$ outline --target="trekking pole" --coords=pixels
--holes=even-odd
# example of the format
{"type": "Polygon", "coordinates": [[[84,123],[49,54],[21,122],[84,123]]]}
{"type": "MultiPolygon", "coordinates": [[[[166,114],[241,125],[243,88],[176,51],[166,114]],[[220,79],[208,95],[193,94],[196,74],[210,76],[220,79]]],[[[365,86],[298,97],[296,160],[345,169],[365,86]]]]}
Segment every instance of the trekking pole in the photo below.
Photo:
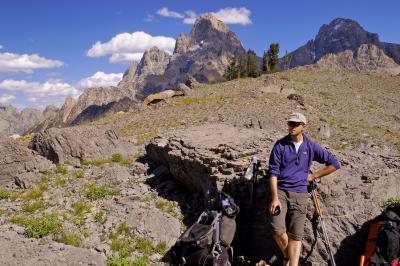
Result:
{"type": "Polygon", "coordinates": [[[258,171],[260,170],[260,159],[258,155],[257,155],[252,158],[252,161],[248,167],[245,174],[245,179],[246,179],[252,182],[249,184],[251,185],[250,192],[250,203],[252,209],[254,206],[254,188],[257,178],[258,171]]]}
{"type": "Polygon", "coordinates": [[[322,213],[318,199],[317,190],[317,184],[315,181],[311,181],[313,182],[310,182],[311,192],[310,191],[315,210],[315,211],[318,217],[318,221],[321,225],[321,230],[322,228],[323,235],[325,242],[326,247],[331,263],[332,266],[336,266],[332,250],[332,248],[327,232],[323,218],[322,213]]]}

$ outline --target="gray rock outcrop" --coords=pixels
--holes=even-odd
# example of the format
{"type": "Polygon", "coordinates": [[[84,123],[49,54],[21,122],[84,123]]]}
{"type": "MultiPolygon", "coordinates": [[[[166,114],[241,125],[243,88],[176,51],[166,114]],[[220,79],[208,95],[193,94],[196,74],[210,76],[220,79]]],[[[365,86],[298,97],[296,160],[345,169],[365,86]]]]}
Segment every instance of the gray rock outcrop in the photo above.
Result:
{"type": "Polygon", "coordinates": [[[29,187],[29,184],[35,179],[37,174],[45,172],[55,166],[51,162],[19,143],[18,141],[6,138],[0,140],[0,186],[8,186],[13,183],[16,179],[25,184],[20,187],[29,187]]]}
{"type": "Polygon", "coordinates": [[[2,265],[7,266],[24,265],[61,266],[89,265],[96,266],[105,266],[105,256],[92,250],[65,245],[61,243],[52,242],[35,239],[30,239],[18,234],[14,231],[8,229],[7,226],[0,226],[0,232],[2,236],[0,239],[0,260],[2,265]]]}
{"type": "Polygon", "coordinates": [[[378,47],[374,45],[368,44],[362,44],[355,52],[348,50],[335,54],[328,54],[321,58],[316,64],[318,67],[327,68],[341,68],[357,70],[376,71],[387,72],[394,75],[400,73],[400,65],[396,64],[394,60],[388,56],[378,47]]]}
{"type": "Polygon", "coordinates": [[[110,158],[112,154],[119,153],[124,156],[134,155],[135,151],[134,144],[124,141],[118,137],[114,131],[108,128],[99,126],[74,126],[76,127],[60,128],[51,128],[39,133],[34,137],[29,145],[30,148],[38,152],[39,154],[56,163],[63,163],[68,162],[71,164],[80,165],[81,160],[86,160],[105,159],[110,158]]]}
{"type": "MultiPolygon", "coordinates": [[[[240,254],[245,250],[254,257],[268,256],[275,252],[271,232],[267,220],[265,209],[268,199],[268,186],[262,178],[255,183],[253,195],[255,199],[254,206],[249,211],[251,186],[242,176],[253,154],[260,153],[265,157],[269,155],[275,140],[283,136],[278,136],[274,133],[263,130],[247,129],[240,129],[224,125],[214,125],[191,128],[170,135],[156,138],[146,147],[147,153],[151,159],[168,167],[172,175],[192,191],[199,192],[206,196],[215,190],[223,187],[229,191],[241,208],[241,215],[237,218],[238,224],[236,254],[240,254]]],[[[337,265],[356,265],[364,248],[364,238],[367,232],[359,229],[368,221],[380,213],[380,204],[386,199],[392,197],[400,197],[400,180],[396,177],[400,175],[400,161],[396,152],[389,149],[383,150],[367,143],[365,147],[340,152],[332,151],[341,162],[342,168],[337,172],[323,179],[319,187],[320,199],[325,218],[325,222],[337,261],[337,265]]],[[[325,246],[320,237],[309,261],[314,265],[325,265],[327,260],[325,246]]],[[[307,221],[305,226],[304,253],[308,252],[313,241],[311,222],[307,221]]],[[[308,217],[311,220],[313,207],[310,202],[308,217]]],[[[267,163],[263,160],[262,164],[265,168],[267,163]]],[[[314,164],[313,169],[321,167],[314,164]]]]}

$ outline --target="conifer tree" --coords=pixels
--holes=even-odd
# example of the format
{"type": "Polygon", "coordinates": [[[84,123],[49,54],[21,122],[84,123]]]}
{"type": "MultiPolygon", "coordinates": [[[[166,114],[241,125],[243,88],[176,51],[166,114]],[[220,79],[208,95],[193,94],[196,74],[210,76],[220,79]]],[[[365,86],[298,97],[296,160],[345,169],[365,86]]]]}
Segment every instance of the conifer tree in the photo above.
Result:
{"type": "Polygon", "coordinates": [[[257,56],[254,51],[250,50],[248,50],[247,55],[247,76],[250,77],[258,77],[260,74],[258,63],[257,56]]]}
{"type": "Polygon", "coordinates": [[[247,54],[245,53],[243,53],[239,55],[238,66],[238,70],[239,78],[243,78],[248,76],[247,73],[247,54]]]}
{"type": "Polygon", "coordinates": [[[270,55],[269,51],[264,51],[263,58],[262,72],[265,73],[270,73],[270,55]]]}
{"type": "Polygon", "coordinates": [[[237,63],[237,57],[233,58],[230,64],[227,68],[224,74],[224,78],[227,80],[231,80],[236,79],[239,77],[239,69],[237,63]]]}
{"type": "Polygon", "coordinates": [[[279,43],[272,43],[268,52],[270,53],[270,68],[271,72],[276,72],[280,71],[279,60],[279,43]]]}

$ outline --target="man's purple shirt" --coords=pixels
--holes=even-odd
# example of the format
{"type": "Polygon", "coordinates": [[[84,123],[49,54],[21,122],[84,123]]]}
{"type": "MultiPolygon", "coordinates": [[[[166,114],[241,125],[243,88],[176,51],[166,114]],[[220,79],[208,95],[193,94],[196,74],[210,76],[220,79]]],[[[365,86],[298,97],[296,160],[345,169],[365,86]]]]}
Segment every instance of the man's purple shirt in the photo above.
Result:
{"type": "Polygon", "coordinates": [[[288,135],[276,142],[271,152],[269,163],[269,170],[270,176],[276,176],[278,181],[278,189],[293,192],[307,192],[307,178],[313,160],[322,164],[334,166],[338,170],[341,166],[337,159],[330,153],[314,142],[313,142],[303,135],[303,143],[301,144],[297,153],[289,135],[288,135]]]}

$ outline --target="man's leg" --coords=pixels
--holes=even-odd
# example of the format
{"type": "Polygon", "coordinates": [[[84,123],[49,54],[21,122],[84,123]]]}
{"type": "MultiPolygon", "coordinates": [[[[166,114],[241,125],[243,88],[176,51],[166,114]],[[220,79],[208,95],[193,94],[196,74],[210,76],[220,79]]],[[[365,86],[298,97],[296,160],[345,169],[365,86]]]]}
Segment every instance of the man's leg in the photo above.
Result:
{"type": "Polygon", "coordinates": [[[288,256],[288,237],[286,233],[284,233],[280,235],[275,235],[274,237],[275,241],[280,249],[285,258],[289,257],[288,256]]]}
{"type": "Polygon", "coordinates": [[[287,250],[288,252],[288,257],[290,258],[289,265],[290,266],[297,266],[299,261],[301,250],[301,241],[289,239],[288,242],[287,250]]]}

